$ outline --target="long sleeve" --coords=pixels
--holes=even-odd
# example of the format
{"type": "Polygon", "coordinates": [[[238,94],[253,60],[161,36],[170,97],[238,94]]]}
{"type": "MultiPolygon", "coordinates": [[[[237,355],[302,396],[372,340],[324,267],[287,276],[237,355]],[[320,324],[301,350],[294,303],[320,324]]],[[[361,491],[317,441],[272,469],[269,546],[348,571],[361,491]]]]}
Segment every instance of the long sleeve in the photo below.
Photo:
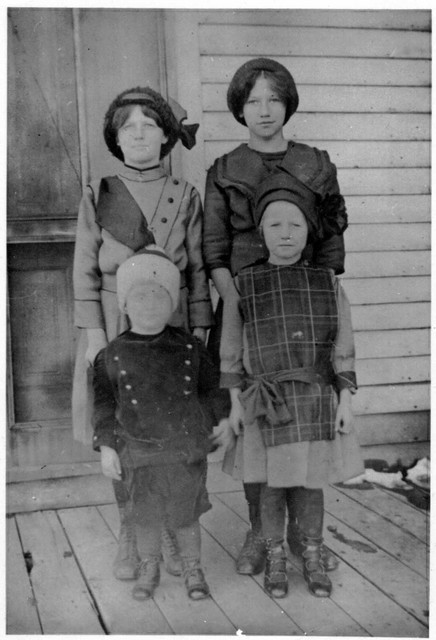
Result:
{"type": "Polygon", "coordinates": [[[203,233],[203,210],[199,192],[192,186],[188,208],[185,242],[188,261],[186,269],[186,274],[188,290],[188,299],[189,321],[191,329],[197,327],[210,328],[213,324],[213,312],[207,275],[203,257],[202,243],[203,233]]]}
{"type": "Polygon", "coordinates": [[[209,272],[218,268],[223,268],[230,269],[230,262],[232,247],[232,237],[230,227],[230,211],[225,196],[225,191],[217,186],[216,175],[216,168],[214,164],[209,170],[207,175],[204,208],[205,213],[204,220],[203,250],[206,266],[209,272]]]}
{"type": "Polygon", "coordinates": [[[350,307],[348,299],[343,288],[337,278],[335,283],[339,315],[339,325],[332,356],[333,367],[336,375],[336,386],[339,391],[344,388],[348,388],[354,392],[357,388],[355,369],[355,350],[350,307]]]}
{"type": "Polygon", "coordinates": [[[116,417],[116,411],[117,405],[112,386],[107,371],[105,360],[105,350],[101,350],[97,356],[94,365],[94,376],[93,380],[94,396],[94,426],[93,449],[99,451],[102,445],[108,446],[114,449],[116,448],[116,435],[115,431],[118,424],[116,417]]]}
{"type": "Polygon", "coordinates": [[[80,203],[77,226],[73,272],[74,295],[75,299],[74,316],[75,325],[82,328],[104,328],[104,322],[101,304],[100,290],[101,286],[101,274],[99,269],[98,260],[99,249],[102,242],[100,226],[95,222],[95,208],[92,188],[87,187],[80,203]]]}
{"type": "Polygon", "coordinates": [[[239,295],[233,281],[229,283],[224,300],[223,321],[223,325],[220,350],[221,368],[220,386],[224,388],[240,387],[245,377],[245,369],[243,363],[243,319],[241,313],[239,295]]]}

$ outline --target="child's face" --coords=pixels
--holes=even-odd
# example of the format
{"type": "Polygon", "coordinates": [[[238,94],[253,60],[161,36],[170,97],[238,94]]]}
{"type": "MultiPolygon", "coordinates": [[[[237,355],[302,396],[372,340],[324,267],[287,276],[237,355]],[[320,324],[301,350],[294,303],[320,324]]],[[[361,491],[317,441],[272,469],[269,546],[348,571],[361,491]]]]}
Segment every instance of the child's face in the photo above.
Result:
{"type": "Polygon", "coordinates": [[[173,311],[171,298],[167,290],[158,284],[151,281],[144,281],[136,284],[129,290],[126,299],[126,312],[130,319],[132,332],[143,334],[153,334],[161,332],[172,316],[173,311]]]}
{"type": "Polygon", "coordinates": [[[295,204],[285,201],[276,201],[269,204],[265,210],[261,224],[261,228],[265,242],[270,254],[269,261],[273,264],[281,265],[286,264],[292,264],[296,262],[300,259],[307,242],[308,232],[308,227],[306,219],[303,213],[295,204]]]}
{"type": "Polygon", "coordinates": [[[161,148],[168,140],[163,131],[152,118],[143,114],[140,106],[136,105],[132,109],[127,119],[118,131],[118,143],[123,153],[125,163],[140,168],[146,168],[159,164],[161,148]]]}
{"type": "Polygon", "coordinates": [[[264,76],[259,76],[244,105],[242,114],[244,118],[252,138],[264,140],[270,140],[278,137],[282,138],[282,130],[286,114],[286,107],[268,80],[264,76]]]}

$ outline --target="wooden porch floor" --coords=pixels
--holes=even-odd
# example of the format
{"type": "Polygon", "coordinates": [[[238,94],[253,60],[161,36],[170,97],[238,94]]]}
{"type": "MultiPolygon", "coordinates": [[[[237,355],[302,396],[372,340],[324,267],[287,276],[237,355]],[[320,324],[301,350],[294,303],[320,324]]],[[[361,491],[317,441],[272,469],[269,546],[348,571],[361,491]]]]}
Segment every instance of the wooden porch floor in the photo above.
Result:
{"type": "Polygon", "coordinates": [[[326,493],[325,541],[328,546],[341,560],[338,570],[331,574],[334,589],[330,599],[317,599],[310,595],[302,578],[300,562],[291,556],[289,560],[290,593],[286,599],[273,600],[262,591],[263,575],[252,577],[239,576],[234,569],[234,561],[247,529],[248,514],[241,486],[220,472],[220,463],[210,463],[209,486],[213,508],[201,518],[204,569],[212,592],[212,599],[196,602],[188,601],[182,580],[162,572],[162,578],[153,600],[140,604],[131,598],[132,583],[116,581],[112,575],[112,561],[115,555],[118,518],[110,484],[98,475],[75,479],[76,485],[69,486],[61,479],[45,483],[25,483],[18,489],[28,493],[20,513],[12,491],[8,499],[7,538],[7,634],[163,634],[345,636],[428,637],[428,576],[429,525],[427,513],[411,505],[401,496],[376,487],[367,490],[330,488],[326,493]],[[99,488],[100,498],[91,490],[94,482],[99,488]]]}

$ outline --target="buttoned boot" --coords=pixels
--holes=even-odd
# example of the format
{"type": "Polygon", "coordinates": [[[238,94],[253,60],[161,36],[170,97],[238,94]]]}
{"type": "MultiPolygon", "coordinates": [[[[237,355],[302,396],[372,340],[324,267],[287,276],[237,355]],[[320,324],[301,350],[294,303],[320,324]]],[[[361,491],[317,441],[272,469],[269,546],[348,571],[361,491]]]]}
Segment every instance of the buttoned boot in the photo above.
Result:
{"type": "Polygon", "coordinates": [[[282,541],[279,542],[268,539],[266,542],[266,556],[264,580],[264,587],[266,592],[274,598],[282,598],[286,596],[288,592],[288,579],[286,567],[286,553],[282,541]]]}
{"type": "Polygon", "coordinates": [[[113,572],[115,577],[119,580],[133,580],[137,578],[140,559],[137,551],[136,528],[133,519],[126,506],[119,506],[120,526],[118,541],[118,548],[116,557],[113,566],[113,572]]]}
{"type": "Polygon", "coordinates": [[[210,590],[205,578],[200,562],[199,558],[194,557],[192,558],[188,558],[184,557],[182,561],[183,567],[183,575],[188,597],[193,600],[197,600],[206,598],[210,596],[210,590]]]}
{"type": "Polygon", "coordinates": [[[161,547],[165,570],[173,576],[181,576],[183,571],[182,562],[180,555],[176,537],[173,531],[167,526],[163,525],[161,532],[161,547]]]}
{"type": "MultiPolygon", "coordinates": [[[[303,541],[304,537],[296,521],[289,516],[287,528],[287,537],[286,537],[290,552],[296,556],[302,558],[305,547],[303,541]]],[[[320,552],[321,556],[321,561],[326,571],[334,571],[339,566],[339,559],[323,544],[321,544],[320,552]]]]}
{"type": "Polygon", "coordinates": [[[332,584],[323,564],[321,551],[322,539],[318,538],[305,538],[304,545],[305,549],[302,554],[303,560],[303,571],[304,577],[308,585],[309,590],[315,597],[329,597],[332,590],[332,584]]]}
{"type": "Polygon", "coordinates": [[[249,516],[251,525],[251,529],[247,533],[245,541],[236,562],[236,569],[239,574],[246,575],[256,575],[262,572],[265,566],[266,550],[266,542],[262,535],[260,512],[260,504],[249,504],[249,516]]]}
{"type": "Polygon", "coordinates": [[[135,600],[143,601],[153,597],[155,589],[159,584],[160,580],[160,574],[159,557],[155,557],[151,556],[150,558],[142,561],[139,566],[138,579],[132,591],[132,595],[135,600]]]}

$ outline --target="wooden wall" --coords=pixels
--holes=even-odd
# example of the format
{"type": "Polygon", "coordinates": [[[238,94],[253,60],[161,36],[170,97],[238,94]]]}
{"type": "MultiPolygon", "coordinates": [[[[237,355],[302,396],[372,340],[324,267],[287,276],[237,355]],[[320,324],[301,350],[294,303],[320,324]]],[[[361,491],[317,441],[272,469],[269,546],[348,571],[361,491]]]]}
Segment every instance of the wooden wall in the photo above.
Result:
{"type": "Polygon", "coordinates": [[[346,199],[350,225],[346,233],[347,258],[344,285],[351,301],[358,359],[357,370],[360,389],[354,403],[361,443],[366,445],[423,442],[429,439],[430,313],[430,11],[239,10],[177,11],[165,11],[169,90],[189,112],[189,122],[200,122],[199,143],[191,152],[180,151],[177,169],[203,192],[206,170],[216,158],[247,139],[246,129],[235,121],[226,106],[226,89],[235,70],[250,57],[271,56],[286,65],[293,74],[300,94],[300,107],[284,129],[287,137],[328,150],[337,167],[340,186],[346,199]]]}

